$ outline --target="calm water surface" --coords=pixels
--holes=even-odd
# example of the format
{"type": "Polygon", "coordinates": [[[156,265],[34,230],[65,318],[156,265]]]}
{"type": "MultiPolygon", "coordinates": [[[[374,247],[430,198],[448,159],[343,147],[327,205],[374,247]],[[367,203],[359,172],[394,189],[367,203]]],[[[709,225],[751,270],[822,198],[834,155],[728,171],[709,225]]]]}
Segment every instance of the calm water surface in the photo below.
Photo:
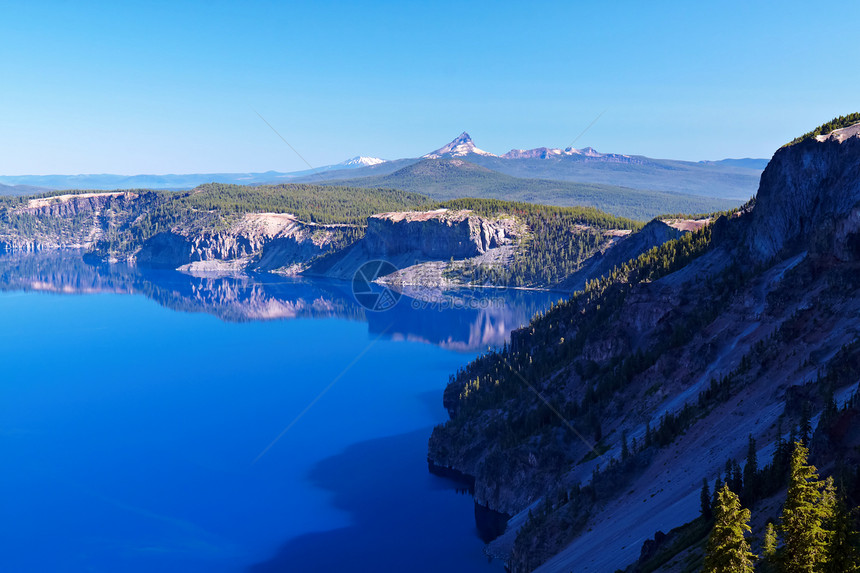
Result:
{"type": "Polygon", "coordinates": [[[558,296],[536,293],[508,293],[486,308],[447,310],[404,297],[393,311],[370,314],[355,304],[346,284],[273,278],[202,278],[86,265],[74,257],[52,256],[0,258],[0,359],[4,368],[0,384],[0,571],[327,571],[332,570],[501,571],[501,564],[487,562],[475,532],[471,497],[455,494],[455,485],[427,473],[426,444],[432,426],[446,419],[440,396],[450,374],[558,296]]]}

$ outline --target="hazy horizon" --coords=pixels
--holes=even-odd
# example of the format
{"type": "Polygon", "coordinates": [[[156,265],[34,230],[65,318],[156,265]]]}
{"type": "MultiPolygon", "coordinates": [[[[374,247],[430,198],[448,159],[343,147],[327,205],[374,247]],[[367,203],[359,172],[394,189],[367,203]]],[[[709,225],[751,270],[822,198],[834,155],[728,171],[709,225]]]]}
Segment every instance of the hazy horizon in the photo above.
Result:
{"type": "Polygon", "coordinates": [[[695,161],[745,157],[768,158],[779,145],[835,116],[852,112],[859,80],[844,71],[844,62],[856,59],[860,50],[849,34],[829,34],[824,42],[803,39],[860,14],[860,5],[827,6],[790,2],[775,8],[743,4],[689,7],[681,3],[559,6],[548,12],[515,4],[437,4],[431,8],[382,2],[359,6],[328,3],[300,6],[264,2],[248,7],[225,4],[157,3],[131,7],[106,3],[69,4],[52,1],[35,6],[4,2],[0,39],[0,71],[8,88],[0,96],[0,117],[5,128],[0,153],[0,174],[144,174],[297,171],[308,167],[257,115],[258,111],[313,167],[334,164],[359,154],[390,159],[423,155],[467,129],[481,148],[499,154],[514,148],[589,146],[607,152],[695,161]]]}

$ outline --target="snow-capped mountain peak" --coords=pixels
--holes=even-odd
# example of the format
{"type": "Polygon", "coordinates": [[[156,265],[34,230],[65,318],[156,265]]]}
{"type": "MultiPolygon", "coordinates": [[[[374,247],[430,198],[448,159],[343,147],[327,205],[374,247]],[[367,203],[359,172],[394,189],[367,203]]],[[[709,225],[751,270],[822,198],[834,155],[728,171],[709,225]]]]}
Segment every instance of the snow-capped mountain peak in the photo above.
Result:
{"type": "Polygon", "coordinates": [[[541,159],[571,157],[599,160],[610,162],[628,162],[632,160],[629,156],[610,153],[600,153],[591,147],[587,147],[580,149],[569,147],[564,149],[541,147],[533,149],[514,149],[500,156],[505,159],[541,159]]]}
{"type": "Polygon", "coordinates": [[[385,162],[386,160],[374,157],[356,156],[340,163],[337,165],[349,168],[371,166],[380,164],[385,162]]]}
{"type": "Polygon", "coordinates": [[[473,154],[496,157],[495,155],[480,149],[476,147],[470,136],[466,131],[446,145],[421,157],[429,159],[447,156],[455,157],[473,154]]]}

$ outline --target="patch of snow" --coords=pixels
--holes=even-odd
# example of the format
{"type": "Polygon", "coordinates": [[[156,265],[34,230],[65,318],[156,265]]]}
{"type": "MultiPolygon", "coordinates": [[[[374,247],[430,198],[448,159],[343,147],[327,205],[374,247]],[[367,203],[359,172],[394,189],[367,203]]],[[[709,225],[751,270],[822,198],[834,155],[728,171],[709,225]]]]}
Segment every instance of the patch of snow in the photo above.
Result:
{"type": "Polygon", "coordinates": [[[432,152],[421,157],[425,159],[430,159],[439,158],[445,156],[451,156],[455,157],[473,154],[485,156],[496,157],[496,155],[480,149],[475,146],[468,132],[464,132],[448,144],[432,152]]]}
{"type": "Polygon", "coordinates": [[[338,164],[339,166],[352,167],[360,167],[378,165],[387,161],[381,158],[362,156],[357,156],[346,160],[338,164]]]}

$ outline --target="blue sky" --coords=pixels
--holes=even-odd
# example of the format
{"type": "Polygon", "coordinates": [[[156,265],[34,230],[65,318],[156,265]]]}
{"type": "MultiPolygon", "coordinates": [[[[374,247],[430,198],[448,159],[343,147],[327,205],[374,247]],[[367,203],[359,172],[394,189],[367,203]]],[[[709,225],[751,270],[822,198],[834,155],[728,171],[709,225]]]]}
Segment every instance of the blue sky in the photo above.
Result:
{"type": "Polygon", "coordinates": [[[601,111],[607,111],[576,144],[605,151],[694,160],[749,156],[769,157],[780,144],[836,115],[860,110],[859,44],[850,26],[860,18],[860,2],[623,2],[509,3],[167,2],[126,3],[0,2],[0,174],[229,172],[303,169],[307,167],[254,113],[259,112],[315,167],[360,154],[391,158],[417,156],[442,145],[467,129],[481,148],[500,154],[514,147],[567,146],[601,111]]]}

